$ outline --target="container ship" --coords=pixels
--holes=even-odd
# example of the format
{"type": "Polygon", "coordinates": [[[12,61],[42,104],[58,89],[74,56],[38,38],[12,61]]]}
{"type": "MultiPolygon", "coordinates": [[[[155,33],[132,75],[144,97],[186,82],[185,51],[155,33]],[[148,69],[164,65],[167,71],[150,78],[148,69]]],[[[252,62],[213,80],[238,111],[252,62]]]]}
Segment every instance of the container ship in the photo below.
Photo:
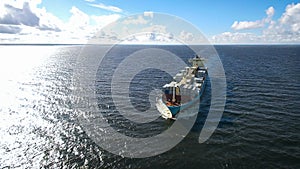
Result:
{"type": "Polygon", "coordinates": [[[206,67],[204,67],[203,62],[205,60],[197,55],[195,57],[189,60],[190,66],[185,68],[177,73],[171,82],[164,85],[163,88],[163,94],[156,99],[156,109],[160,112],[162,117],[166,119],[171,119],[176,120],[176,118],[180,112],[194,104],[200,101],[200,98],[204,91],[208,75],[208,71],[206,67]]]}

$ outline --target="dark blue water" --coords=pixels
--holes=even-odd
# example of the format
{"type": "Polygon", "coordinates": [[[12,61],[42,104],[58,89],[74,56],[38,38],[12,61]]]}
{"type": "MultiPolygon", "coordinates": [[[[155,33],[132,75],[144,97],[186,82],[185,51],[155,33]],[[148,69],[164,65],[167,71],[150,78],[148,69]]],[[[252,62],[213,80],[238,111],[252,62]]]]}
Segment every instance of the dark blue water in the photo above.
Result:
{"type": "MultiPolygon", "coordinates": [[[[215,46],[224,66],[227,83],[227,99],[224,113],[217,129],[209,140],[202,144],[198,143],[199,134],[205,121],[210,105],[210,86],[209,84],[201,100],[200,110],[196,122],[191,131],[178,145],[169,151],[157,156],[141,159],[134,159],[117,156],[104,150],[93,142],[81,127],[77,120],[71,96],[73,88],[72,77],[77,57],[83,47],[75,46],[0,46],[1,60],[0,119],[0,168],[7,167],[33,167],[37,168],[44,167],[58,168],[63,167],[118,168],[278,168],[300,168],[300,124],[300,46],[293,45],[259,46],[232,46],[215,46]]],[[[110,74],[114,67],[130,52],[146,47],[144,46],[123,46],[114,51],[113,55],[120,57],[107,59],[108,64],[98,71],[98,80],[96,81],[99,107],[102,113],[113,127],[123,134],[135,137],[146,137],[158,134],[167,129],[173,123],[160,118],[148,124],[136,124],[125,119],[116,111],[110,97],[110,74]]],[[[131,96],[133,105],[141,111],[146,110],[148,101],[145,97],[144,89],[156,88],[169,81],[171,77],[162,71],[149,69],[139,73],[131,83],[131,96]]],[[[164,46],[159,48],[171,51],[187,61],[188,57],[187,53],[193,54],[188,48],[175,46],[164,46]]]]}

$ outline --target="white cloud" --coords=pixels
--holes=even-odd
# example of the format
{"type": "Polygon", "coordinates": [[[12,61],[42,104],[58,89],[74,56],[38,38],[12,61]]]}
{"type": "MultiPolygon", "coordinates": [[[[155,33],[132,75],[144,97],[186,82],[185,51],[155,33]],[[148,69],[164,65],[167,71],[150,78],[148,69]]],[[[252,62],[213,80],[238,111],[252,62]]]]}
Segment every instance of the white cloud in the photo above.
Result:
{"type": "Polygon", "coordinates": [[[258,36],[253,33],[245,33],[233,32],[235,33],[229,32],[225,32],[221,34],[213,36],[211,40],[212,40],[213,43],[217,43],[224,44],[222,43],[228,44],[245,43],[254,43],[258,42],[259,38],[258,36]]]}
{"type": "Polygon", "coordinates": [[[4,25],[0,25],[0,33],[12,34],[16,34],[21,32],[21,28],[20,28],[17,26],[4,25]]]}
{"type": "Polygon", "coordinates": [[[114,6],[106,5],[102,3],[98,3],[100,4],[88,4],[91,6],[106,10],[119,13],[123,12],[123,10],[118,7],[114,6]]]}
{"type": "Polygon", "coordinates": [[[43,30],[54,31],[58,32],[63,30],[64,25],[63,21],[59,19],[59,18],[48,12],[47,12],[45,8],[42,8],[37,10],[37,15],[40,19],[39,22],[40,28],[38,29],[43,30]]]}
{"type": "Polygon", "coordinates": [[[273,8],[272,6],[270,7],[265,11],[267,16],[267,17],[260,20],[252,21],[236,21],[232,24],[231,28],[235,30],[240,30],[253,29],[260,28],[264,27],[266,23],[270,22],[275,12],[274,6],[273,8]]]}
{"type": "Polygon", "coordinates": [[[90,20],[89,16],[77,8],[78,7],[73,6],[70,11],[72,15],[69,20],[68,25],[69,25],[68,29],[79,29],[77,28],[83,29],[87,26],[89,25],[90,21],[90,20]]]}
{"type": "Polygon", "coordinates": [[[5,11],[4,16],[3,14],[0,18],[0,24],[15,25],[21,25],[21,24],[29,26],[38,26],[39,24],[39,19],[31,10],[28,2],[24,2],[22,8],[17,8],[8,4],[6,4],[4,5],[5,11]]]}
{"type": "Polygon", "coordinates": [[[267,13],[268,18],[273,16],[275,14],[275,10],[274,7],[270,6],[272,7],[269,7],[266,11],[266,15],[267,13]]]}
{"type": "Polygon", "coordinates": [[[153,14],[154,15],[152,11],[145,11],[144,14],[145,17],[149,17],[153,18],[153,14]]]}
{"type": "Polygon", "coordinates": [[[94,16],[96,15],[89,16],[78,8],[74,6],[69,11],[71,14],[70,18],[65,22],[51,13],[47,11],[45,7],[38,7],[42,0],[8,0],[4,1],[0,1],[0,43],[78,43],[85,43],[98,32],[101,28],[114,21],[122,17],[118,14],[94,16]]]}
{"type": "Polygon", "coordinates": [[[235,21],[231,27],[232,29],[237,30],[253,29],[258,28],[262,28],[264,26],[264,22],[263,22],[259,20],[255,21],[235,21]]]}
{"type": "MultiPolygon", "coordinates": [[[[90,16],[75,6],[70,9],[71,16],[66,22],[62,21],[59,17],[52,14],[43,7],[38,7],[42,0],[0,0],[0,43],[12,42],[19,43],[85,43],[89,38],[94,36],[100,29],[110,23],[115,21],[121,17],[121,14],[103,15],[96,16],[94,15],[90,16]]],[[[300,43],[300,3],[288,5],[279,19],[274,19],[275,8],[271,7],[265,10],[266,14],[262,19],[254,21],[235,21],[232,25],[233,32],[225,32],[211,37],[212,43],[300,43]],[[246,32],[252,29],[258,29],[256,33],[250,32],[246,32]]],[[[170,39],[174,39],[179,38],[189,42],[197,39],[193,34],[183,31],[175,35],[168,35],[167,27],[160,25],[151,25],[149,21],[153,18],[153,12],[145,12],[141,16],[130,19],[126,19],[127,25],[121,28],[122,36],[112,32],[108,32],[98,35],[115,42],[119,38],[130,34],[130,30],[135,29],[141,29],[138,26],[144,27],[142,31],[148,32],[146,39],[155,39],[159,41],[167,41],[158,34],[163,34],[170,39]]],[[[123,10],[117,7],[102,5],[103,9],[121,13],[123,10]]]]}
{"type": "Polygon", "coordinates": [[[83,1],[90,2],[95,2],[95,0],[85,0],[83,1]]]}
{"type": "Polygon", "coordinates": [[[294,4],[287,5],[285,12],[281,16],[278,20],[273,20],[272,17],[274,16],[275,10],[272,6],[265,11],[267,16],[261,20],[253,21],[244,21],[240,22],[236,21],[233,23],[232,27],[235,31],[244,30],[244,32],[225,32],[211,37],[211,41],[214,43],[300,43],[300,3],[294,4]],[[249,33],[245,32],[246,30],[253,29],[257,28],[262,28],[261,32],[257,33],[249,33]]]}
{"type": "Polygon", "coordinates": [[[17,31],[12,31],[11,33],[13,32],[18,33],[22,32],[22,25],[30,26],[31,27],[35,27],[41,30],[45,30],[60,31],[60,26],[62,25],[59,19],[45,10],[45,8],[38,8],[35,6],[33,6],[33,4],[37,5],[41,3],[41,1],[34,1],[27,0],[23,1],[18,1],[18,3],[15,2],[17,1],[6,1],[11,3],[0,3],[0,8],[2,12],[0,14],[0,24],[3,24],[2,28],[7,27],[5,28],[15,28],[12,30],[19,30],[17,31]],[[16,26],[12,27],[12,25],[16,26]]]}
{"type": "Polygon", "coordinates": [[[155,33],[153,32],[151,33],[143,33],[132,35],[124,39],[121,43],[122,44],[156,44],[154,45],[161,44],[159,45],[164,44],[181,44],[174,39],[168,34],[155,33]]]}
{"type": "Polygon", "coordinates": [[[299,32],[300,30],[300,3],[296,4],[292,4],[287,6],[286,9],[285,13],[283,14],[279,20],[279,22],[283,25],[285,25],[289,27],[289,31],[295,32],[299,32]]]}
{"type": "Polygon", "coordinates": [[[40,4],[41,4],[42,0],[1,0],[0,2],[0,6],[4,6],[8,4],[9,5],[14,7],[17,8],[21,9],[23,7],[24,3],[28,3],[30,8],[30,10],[31,8],[33,12],[35,12],[36,6],[40,4]]]}
{"type": "Polygon", "coordinates": [[[181,31],[179,37],[179,38],[185,42],[190,42],[194,41],[194,35],[192,33],[184,31],[181,31]]]}

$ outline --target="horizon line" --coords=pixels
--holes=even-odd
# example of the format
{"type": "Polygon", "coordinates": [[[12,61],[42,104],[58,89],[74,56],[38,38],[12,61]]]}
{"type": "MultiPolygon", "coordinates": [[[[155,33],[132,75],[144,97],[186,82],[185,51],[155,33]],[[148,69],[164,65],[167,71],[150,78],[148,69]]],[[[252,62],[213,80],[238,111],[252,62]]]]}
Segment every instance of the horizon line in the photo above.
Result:
{"type": "Polygon", "coordinates": [[[252,45],[300,45],[300,43],[216,43],[198,44],[179,44],[169,43],[171,44],[165,43],[156,43],[158,44],[152,43],[137,43],[119,44],[108,44],[110,43],[104,44],[96,44],[98,43],[93,44],[85,43],[81,44],[77,43],[0,43],[0,46],[10,46],[8,45],[15,46],[22,45],[26,46],[27,45],[46,46],[52,46],[50,45],[57,46],[72,46],[91,45],[101,45],[105,46],[118,45],[140,45],[159,46],[184,46],[184,45],[188,46],[192,46],[211,45],[216,46],[221,45],[243,45],[247,46],[252,45]]]}

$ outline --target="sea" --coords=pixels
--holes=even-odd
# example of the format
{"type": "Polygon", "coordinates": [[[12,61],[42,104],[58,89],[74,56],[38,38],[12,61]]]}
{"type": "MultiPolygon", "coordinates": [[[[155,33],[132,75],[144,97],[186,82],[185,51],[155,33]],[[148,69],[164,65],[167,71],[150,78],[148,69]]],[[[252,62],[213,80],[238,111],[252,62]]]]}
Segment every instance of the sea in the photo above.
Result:
{"type": "MultiPolygon", "coordinates": [[[[226,79],[226,99],[224,111],[216,129],[210,137],[203,143],[198,142],[199,135],[206,121],[211,105],[211,83],[207,84],[205,91],[200,100],[200,105],[195,122],[186,136],[176,145],[167,151],[153,156],[142,158],[128,157],[112,153],[97,143],[80,123],[79,116],[76,103],[73,96],[76,86],[74,81],[75,71],[80,73],[80,65],[83,53],[87,47],[86,45],[0,45],[0,168],[100,168],[119,169],[123,168],[160,169],[174,169],[189,168],[193,169],[254,168],[300,168],[300,45],[219,45],[213,46],[222,63],[226,79]]],[[[114,48],[110,58],[103,59],[95,77],[94,91],[99,112],[102,113],[102,118],[119,133],[129,137],[142,138],[154,136],[168,130],[175,122],[159,117],[152,122],[140,123],[128,120],[118,112],[111,97],[112,93],[111,89],[112,77],[119,63],[127,56],[142,49],[155,48],[173,53],[187,63],[193,53],[189,47],[176,45],[172,46],[121,45],[114,48]]],[[[173,78],[166,72],[161,70],[148,68],[139,72],[131,79],[129,87],[130,102],[136,110],[142,113],[150,109],[149,94],[153,89],[159,89],[173,78]]],[[[90,56],[102,55],[110,49],[105,45],[89,51],[90,56]]],[[[105,143],[113,147],[115,141],[105,143]]],[[[81,72],[88,78],[89,72],[81,72]]],[[[141,63],[137,62],[131,65],[136,66],[141,63]]],[[[97,126],[101,130],[101,124],[97,126]]]]}

